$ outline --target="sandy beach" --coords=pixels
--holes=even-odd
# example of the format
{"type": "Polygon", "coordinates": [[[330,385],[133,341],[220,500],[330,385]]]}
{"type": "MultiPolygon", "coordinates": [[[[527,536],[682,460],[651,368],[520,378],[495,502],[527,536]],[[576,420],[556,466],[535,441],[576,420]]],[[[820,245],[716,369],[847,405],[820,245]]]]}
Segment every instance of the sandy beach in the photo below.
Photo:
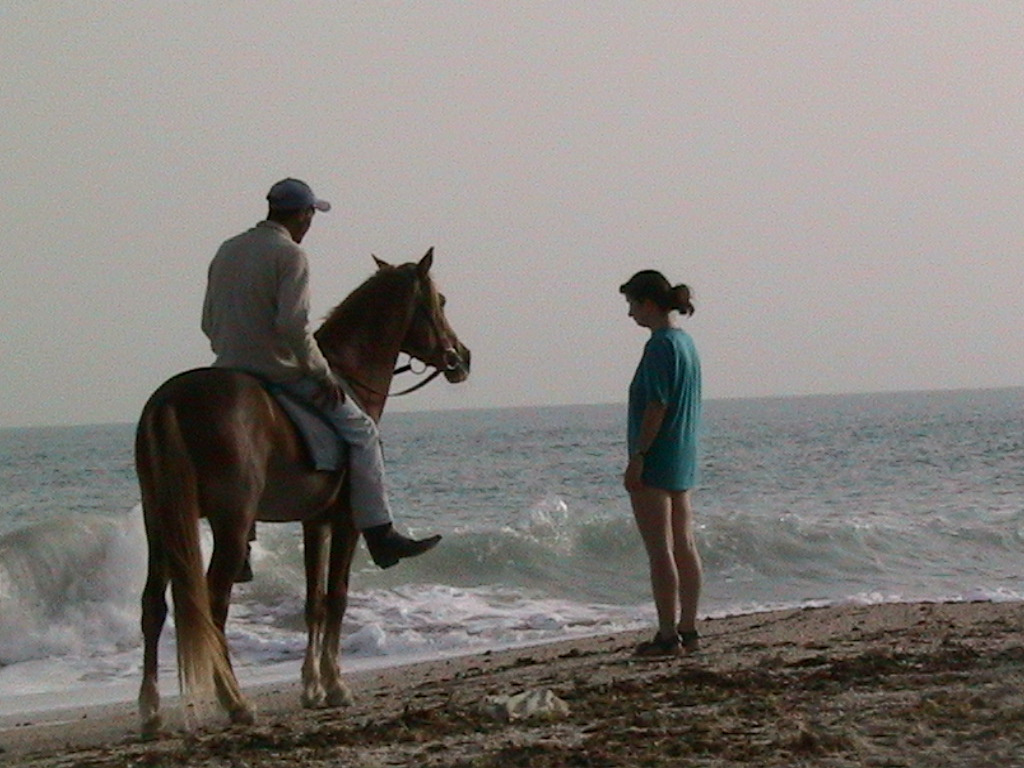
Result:
{"type": "Polygon", "coordinates": [[[349,676],[357,702],[346,709],[302,710],[296,683],[249,690],[260,713],[256,726],[232,727],[216,711],[192,734],[171,723],[167,735],[149,742],[138,738],[134,702],[7,720],[0,731],[1,764],[45,768],[100,768],[128,766],[187,766],[249,768],[284,766],[664,766],[1024,766],[1024,606],[1017,603],[926,604],[833,607],[772,612],[703,621],[704,650],[678,660],[637,660],[630,655],[639,634],[619,634],[438,661],[349,676]],[[550,706],[527,718],[510,717],[496,698],[530,692],[550,706]]]}

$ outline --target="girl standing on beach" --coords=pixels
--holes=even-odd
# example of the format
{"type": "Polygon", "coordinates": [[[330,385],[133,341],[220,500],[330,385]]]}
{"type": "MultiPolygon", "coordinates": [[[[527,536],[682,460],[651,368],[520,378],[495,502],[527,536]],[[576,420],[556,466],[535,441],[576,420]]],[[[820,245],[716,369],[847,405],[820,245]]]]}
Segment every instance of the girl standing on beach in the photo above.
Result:
{"type": "Polygon", "coordinates": [[[697,433],[701,407],[701,378],[699,358],[692,337],[674,324],[673,311],[689,316],[695,311],[687,285],[672,285],[659,271],[643,269],[619,288],[629,304],[629,315],[640,326],[652,331],[629,389],[628,424],[628,460],[623,483],[629,493],[634,516],[648,555],[653,595],[660,627],[652,640],[641,643],[634,653],[643,656],[679,655],[699,648],[699,638],[695,624],[702,579],[702,565],[695,543],[691,494],[697,475],[697,433]]]}

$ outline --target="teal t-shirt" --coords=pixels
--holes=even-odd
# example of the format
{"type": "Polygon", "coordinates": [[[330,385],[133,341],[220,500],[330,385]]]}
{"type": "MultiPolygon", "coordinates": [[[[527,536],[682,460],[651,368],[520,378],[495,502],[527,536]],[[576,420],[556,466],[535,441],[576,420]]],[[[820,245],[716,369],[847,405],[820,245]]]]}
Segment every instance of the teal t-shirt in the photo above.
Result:
{"type": "Polygon", "coordinates": [[[628,422],[627,436],[629,456],[634,453],[645,408],[649,402],[660,402],[667,406],[666,415],[658,434],[644,460],[643,480],[648,485],[674,491],[691,489],[697,482],[698,433],[701,410],[701,374],[699,357],[694,343],[689,334],[677,327],[655,330],[647,343],[629,389],[628,422]]]}

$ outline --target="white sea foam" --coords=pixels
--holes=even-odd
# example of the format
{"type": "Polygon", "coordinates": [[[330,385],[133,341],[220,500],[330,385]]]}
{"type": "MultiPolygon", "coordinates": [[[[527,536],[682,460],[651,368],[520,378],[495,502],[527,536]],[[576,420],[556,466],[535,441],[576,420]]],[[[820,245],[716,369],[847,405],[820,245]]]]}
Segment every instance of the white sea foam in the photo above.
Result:
{"type": "MultiPolygon", "coordinates": [[[[1022,392],[709,402],[704,480],[696,496],[699,539],[707,575],[701,613],[711,616],[797,606],[918,600],[1016,600],[1024,598],[1019,553],[1024,536],[1024,488],[1020,481],[1024,427],[1017,416],[1022,392]]],[[[644,554],[621,487],[621,409],[614,406],[449,414],[395,414],[384,422],[398,524],[413,531],[445,533],[440,548],[384,572],[372,567],[362,549],[357,555],[342,647],[349,668],[644,626],[654,622],[644,554]]],[[[0,600],[0,713],[86,695],[97,701],[133,699],[142,658],[137,609],[145,571],[145,543],[130,460],[130,426],[47,431],[0,431],[0,600]]],[[[227,630],[242,683],[297,676],[305,643],[303,615],[304,574],[298,525],[260,525],[254,553],[256,581],[236,588],[227,630]]],[[[169,623],[161,641],[162,677],[170,694],[175,686],[173,626],[169,623]]]]}

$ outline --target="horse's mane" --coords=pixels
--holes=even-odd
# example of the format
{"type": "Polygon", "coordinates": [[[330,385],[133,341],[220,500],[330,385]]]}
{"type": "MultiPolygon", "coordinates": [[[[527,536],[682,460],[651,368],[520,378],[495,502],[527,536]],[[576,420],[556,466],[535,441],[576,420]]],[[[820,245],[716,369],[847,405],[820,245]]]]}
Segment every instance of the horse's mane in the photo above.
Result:
{"type": "Polygon", "coordinates": [[[332,335],[344,329],[350,329],[360,323],[375,309],[394,304],[396,297],[403,295],[405,286],[416,279],[416,264],[409,263],[395,266],[383,265],[330,311],[323,322],[317,335],[325,334],[332,335]]]}

